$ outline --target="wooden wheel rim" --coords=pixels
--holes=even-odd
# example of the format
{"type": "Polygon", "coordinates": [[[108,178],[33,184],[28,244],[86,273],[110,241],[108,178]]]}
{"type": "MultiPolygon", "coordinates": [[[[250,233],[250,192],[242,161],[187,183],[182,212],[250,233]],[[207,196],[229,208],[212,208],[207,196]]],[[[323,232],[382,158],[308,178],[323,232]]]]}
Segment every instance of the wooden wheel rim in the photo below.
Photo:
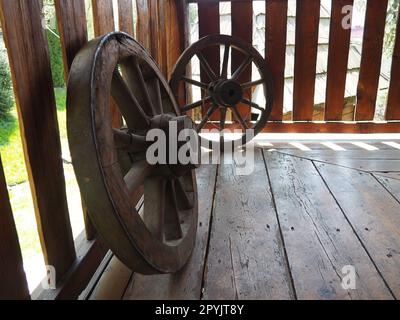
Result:
{"type": "MultiPolygon", "coordinates": [[[[186,76],[187,68],[194,56],[201,52],[205,49],[214,46],[228,46],[232,49],[238,50],[246,55],[247,57],[251,57],[253,63],[256,65],[263,80],[262,84],[263,86],[266,103],[259,119],[253,127],[256,136],[265,126],[272,111],[273,101],[273,87],[272,74],[266,61],[257,50],[239,38],[226,35],[221,35],[217,34],[204,37],[186,49],[178,60],[172,73],[170,81],[170,87],[177,101],[187,100],[182,96],[183,92],[180,89],[180,85],[183,81],[183,77],[186,76]]],[[[242,137],[233,141],[241,140],[242,146],[251,140],[245,133],[242,137]]],[[[211,148],[212,142],[203,137],[201,137],[204,143],[211,148]]],[[[218,71],[217,77],[222,77],[222,74],[218,71]]]]}
{"type": "MultiPolygon", "coordinates": [[[[142,219],[131,200],[131,192],[125,182],[114,143],[111,121],[110,100],[111,89],[114,84],[114,72],[118,64],[124,69],[130,70],[127,64],[130,59],[140,59],[141,63],[157,77],[163,93],[163,111],[179,115],[175,100],[167,84],[155,63],[140,44],[127,34],[115,32],[93,40],[82,49],[75,59],[70,72],[67,100],[68,134],[72,160],[80,188],[92,221],[102,238],[119,259],[135,271],[145,274],[176,272],[184,266],[190,256],[195,243],[197,227],[197,190],[194,170],[179,179],[184,179],[185,191],[192,193],[192,208],[184,211],[185,223],[177,222],[185,229],[181,241],[165,242],[154,235],[150,230],[152,226],[147,226],[146,199],[147,189],[145,189],[144,206],[144,219],[142,219]]],[[[152,168],[142,160],[143,168],[133,172],[137,175],[145,175],[145,186],[152,183],[157,185],[157,179],[164,179],[150,174],[152,168]]],[[[165,190],[165,185],[158,197],[151,196],[149,203],[159,200],[165,190]]],[[[128,113],[126,118],[136,119],[124,109],[128,113]]],[[[167,219],[162,216],[162,223],[167,219]]]]}

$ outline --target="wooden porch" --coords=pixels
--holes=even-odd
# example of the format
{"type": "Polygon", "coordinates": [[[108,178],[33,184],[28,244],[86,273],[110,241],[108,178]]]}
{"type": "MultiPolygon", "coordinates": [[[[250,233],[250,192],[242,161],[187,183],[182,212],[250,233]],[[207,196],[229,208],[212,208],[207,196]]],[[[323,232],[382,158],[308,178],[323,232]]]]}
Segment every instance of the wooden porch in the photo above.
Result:
{"type": "Polygon", "coordinates": [[[134,274],[109,253],[80,299],[91,299],[255,299],[398,299],[400,295],[400,156],[399,144],[389,141],[359,141],[354,142],[306,142],[302,143],[274,142],[256,150],[254,172],[248,176],[235,176],[233,165],[210,165],[201,167],[197,173],[199,193],[199,222],[196,247],[188,265],[178,274],[169,275],[145,276],[134,274]],[[356,273],[356,289],[345,290],[342,286],[343,266],[354,266],[356,273]]]}

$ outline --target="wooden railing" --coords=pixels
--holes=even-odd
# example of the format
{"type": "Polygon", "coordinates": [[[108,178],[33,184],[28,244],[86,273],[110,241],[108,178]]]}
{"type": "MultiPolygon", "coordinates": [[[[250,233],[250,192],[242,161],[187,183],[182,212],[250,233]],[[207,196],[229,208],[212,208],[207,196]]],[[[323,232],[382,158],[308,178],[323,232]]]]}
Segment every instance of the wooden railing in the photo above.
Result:
{"type": "MultiPolygon", "coordinates": [[[[87,285],[107,252],[107,248],[100,242],[86,214],[86,233],[74,242],[69,217],[54,94],[47,43],[42,27],[42,0],[0,0],[0,17],[10,63],[26,162],[41,242],[46,264],[56,267],[58,281],[56,290],[37,290],[34,296],[43,299],[77,298],[87,285]]],[[[266,0],[266,56],[271,66],[274,83],[274,103],[271,121],[265,131],[280,132],[400,132],[400,39],[398,26],[392,68],[386,119],[384,123],[373,123],[379,75],[387,0],[368,0],[367,13],[355,119],[349,123],[341,122],[350,38],[350,31],[340,27],[343,16],[341,9],[344,5],[352,4],[354,0],[333,0],[327,82],[325,122],[319,123],[312,122],[320,0],[305,0],[297,1],[295,70],[293,122],[283,123],[283,106],[287,19],[287,0],[266,0]]],[[[168,77],[179,55],[188,43],[187,0],[118,0],[118,22],[120,30],[133,34],[132,11],[135,4],[138,12],[136,38],[148,49],[158,62],[163,73],[168,77]]],[[[55,0],[58,25],[62,46],[66,79],[75,54],[88,41],[86,14],[93,14],[95,34],[99,35],[114,30],[114,18],[112,0],[92,0],[93,13],[86,13],[84,0],[55,0]]],[[[0,162],[0,298],[15,298],[26,299],[30,297],[22,265],[22,260],[2,166],[0,162]]],[[[252,1],[232,0],[232,34],[252,42],[252,1]]],[[[198,3],[200,37],[210,34],[219,33],[219,0],[188,0],[198,3]]],[[[211,67],[219,68],[219,54],[207,52],[211,67]]],[[[233,68],[240,63],[239,57],[233,56],[233,68]]],[[[251,73],[244,73],[243,81],[250,80],[251,73]]]]}
{"type": "MultiPolygon", "coordinates": [[[[342,21],[349,12],[341,10],[346,6],[353,5],[354,0],[332,0],[329,46],[326,96],[325,103],[324,121],[313,122],[314,98],[316,79],[316,70],[320,9],[320,0],[301,0],[296,2],[296,23],[293,103],[293,121],[283,122],[283,105],[288,12],[288,0],[231,0],[232,35],[239,36],[251,44],[253,31],[253,1],[264,2],[266,7],[265,55],[270,65],[274,83],[274,105],[269,124],[265,127],[264,132],[294,132],[367,133],[400,132],[400,43],[399,26],[396,33],[396,43],[394,51],[388,102],[386,110],[385,121],[374,122],[381,63],[388,0],[379,1],[367,0],[365,26],[359,79],[354,117],[353,121],[343,121],[343,109],[345,105],[345,89],[350,43],[351,28],[342,28],[342,21]]],[[[199,37],[220,33],[220,23],[219,0],[187,0],[191,3],[197,3],[199,22],[199,37]]],[[[206,55],[212,67],[218,70],[219,62],[219,53],[209,51],[206,55]]],[[[237,64],[237,57],[233,57],[233,69],[237,64]]],[[[243,80],[249,80],[252,73],[248,73],[243,80]]]]}
{"type": "MultiPolygon", "coordinates": [[[[57,279],[57,290],[43,290],[39,287],[32,296],[39,299],[52,299],[77,298],[86,287],[108,250],[97,237],[94,229],[85,213],[86,232],[74,241],[69,217],[58,124],[56,114],[56,106],[50,64],[48,45],[42,25],[42,0],[0,0],[0,13],[2,30],[8,53],[27,169],[31,188],[41,244],[46,264],[55,268],[57,279]]],[[[119,30],[133,34],[133,5],[137,6],[138,17],[136,38],[147,47],[158,62],[166,77],[171,70],[184,45],[180,40],[180,33],[178,19],[184,17],[183,2],[170,0],[165,1],[149,0],[118,0],[118,20],[119,30]]],[[[55,0],[58,28],[61,39],[66,80],[74,57],[88,39],[86,14],[93,14],[94,30],[96,36],[115,30],[113,0],[92,0],[93,13],[86,13],[84,0],[55,0]]],[[[0,298],[13,298],[26,299],[30,297],[24,272],[18,238],[15,227],[2,166],[0,162],[0,298]]]]}

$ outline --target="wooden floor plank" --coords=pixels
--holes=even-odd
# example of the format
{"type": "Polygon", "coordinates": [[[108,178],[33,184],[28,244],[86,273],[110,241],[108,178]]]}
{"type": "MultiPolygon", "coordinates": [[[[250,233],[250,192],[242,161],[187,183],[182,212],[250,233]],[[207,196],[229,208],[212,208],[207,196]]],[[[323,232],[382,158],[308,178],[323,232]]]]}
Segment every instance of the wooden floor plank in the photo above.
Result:
{"type": "Polygon", "coordinates": [[[384,177],[394,179],[400,180],[400,172],[374,172],[373,174],[376,176],[384,177]]]}
{"type": "Polygon", "coordinates": [[[96,286],[93,290],[89,300],[121,300],[132,275],[132,271],[126,266],[117,258],[114,256],[111,260],[98,282],[96,286]]]}
{"type": "Polygon", "coordinates": [[[209,252],[206,269],[204,293],[204,299],[291,299],[295,297],[292,291],[289,272],[286,266],[283,246],[269,188],[266,172],[262,157],[261,151],[257,151],[255,155],[255,171],[249,176],[235,176],[233,165],[222,165],[218,177],[209,252]]]}
{"type": "Polygon", "coordinates": [[[181,272],[171,275],[166,275],[144,276],[137,274],[134,275],[126,293],[124,299],[130,300],[143,299],[189,299],[196,300],[200,299],[203,275],[204,263],[208,241],[210,217],[213,203],[217,166],[213,165],[203,165],[197,172],[197,176],[199,207],[199,221],[196,244],[193,254],[187,266],[181,272]]]}
{"type": "MultiPolygon", "coordinates": [[[[392,297],[384,282],[328,189],[311,161],[279,153],[265,152],[266,162],[271,182],[290,266],[298,299],[391,299],[392,297]],[[342,271],[344,266],[353,265],[356,271],[356,290],[345,290],[342,286],[342,280],[345,275],[342,271]]],[[[358,205],[363,203],[358,201],[358,205]]]]}
{"type": "Polygon", "coordinates": [[[387,176],[382,176],[378,173],[379,174],[374,173],[375,178],[383,185],[396,200],[400,202],[400,173],[396,173],[398,177],[399,178],[391,178],[387,176]]]}
{"type": "Polygon", "coordinates": [[[327,164],[317,163],[316,166],[332,192],[367,250],[397,299],[400,298],[400,215],[400,203],[390,195],[371,174],[327,164]]]}

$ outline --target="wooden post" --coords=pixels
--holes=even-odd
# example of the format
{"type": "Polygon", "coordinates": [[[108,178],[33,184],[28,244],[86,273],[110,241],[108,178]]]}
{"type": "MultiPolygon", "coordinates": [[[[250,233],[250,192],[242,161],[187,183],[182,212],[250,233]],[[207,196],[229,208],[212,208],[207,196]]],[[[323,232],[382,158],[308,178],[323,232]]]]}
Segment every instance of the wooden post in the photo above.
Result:
{"type": "Polygon", "coordinates": [[[2,165],[1,158],[0,159],[0,197],[1,201],[0,210],[0,290],[0,300],[5,300],[30,299],[28,287],[25,275],[20,247],[17,232],[13,218],[12,210],[9,200],[8,192],[2,165]]]}
{"type": "Polygon", "coordinates": [[[127,33],[133,36],[134,36],[133,19],[133,4],[132,0],[118,0],[118,4],[119,26],[119,30],[127,33]]]}
{"type": "Polygon", "coordinates": [[[58,126],[56,115],[56,108],[47,43],[42,25],[42,0],[0,0],[0,13],[5,42],[7,46],[16,100],[27,167],[41,242],[46,263],[55,267],[58,280],[67,272],[76,258],[73,238],[69,219],[58,126]]]}

